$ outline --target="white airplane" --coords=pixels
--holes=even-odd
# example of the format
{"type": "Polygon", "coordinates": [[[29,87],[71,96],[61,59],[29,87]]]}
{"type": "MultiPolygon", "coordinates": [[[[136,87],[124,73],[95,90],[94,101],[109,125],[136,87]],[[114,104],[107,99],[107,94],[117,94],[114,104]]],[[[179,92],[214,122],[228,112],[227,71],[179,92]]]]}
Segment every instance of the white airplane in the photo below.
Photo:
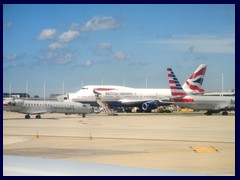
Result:
{"type": "Polygon", "coordinates": [[[174,103],[181,107],[186,108],[191,108],[195,110],[207,110],[206,115],[213,115],[211,114],[215,112],[218,113],[222,111],[222,115],[228,115],[227,109],[228,110],[235,110],[235,96],[205,96],[193,95],[189,95],[184,91],[179,82],[177,78],[173,72],[171,68],[167,68],[168,75],[172,98],[171,98],[174,103]]]}
{"type": "MultiPolygon", "coordinates": [[[[76,102],[80,102],[85,104],[89,104],[93,106],[99,106],[96,100],[96,96],[100,97],[102,102],[106,103],[110,108],[119,107],[123,107],[125,108],[130,107],[139,107],[140,111],[151,112],[151,110],[155,109],[159,106],[166,106],[172,104],[172,102],[169,102],[169,98],[171,95],[171,89],[142,89],[119,86],[99,85],[88,85],[90,86],[85,86],[76,93],[72,95],[72,101],[76,102]]],[[[182,86],[187,93],[202,93],[205,91],[201,87],[207,67],[205,64],[201,64],[196,70],[182,86]]]]}
{"type": "Polygon", "coordinates": [[[40,101],[25,100],[19,99],[11,99],[13,100],[3,101],[3,109],[8,111],[21,113],[26,114],[24,119],[30,119],[30,114],[35,114],[37,119],[41,118],[40,114],[49,113],[58,113],[73,114],[82,114],[82,117],[85,117],[85,115],[92,112],[93,111],[91,106],[86,104],[77,103],[71,102],[60,102],[40,101]]]}

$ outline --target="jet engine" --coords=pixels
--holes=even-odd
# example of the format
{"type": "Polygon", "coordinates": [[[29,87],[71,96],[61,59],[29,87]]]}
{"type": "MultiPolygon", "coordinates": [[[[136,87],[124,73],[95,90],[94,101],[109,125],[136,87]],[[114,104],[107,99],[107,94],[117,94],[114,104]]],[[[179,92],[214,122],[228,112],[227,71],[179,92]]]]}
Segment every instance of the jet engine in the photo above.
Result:
{"type": "Polygon", "coordinates": [[[154,102],[145,102],[147,103],[143,103],[142,106],[143,111],[147,112],[151,112],[151,110],[155,109],[159,106],[154,102]]]}
{"type": "Polygon", "coordinates": [[[14,101],[10,101],[6,104],[9,106],[16,106],[21,105],[25,102],[22,100],[12,100],[14,101]]]}

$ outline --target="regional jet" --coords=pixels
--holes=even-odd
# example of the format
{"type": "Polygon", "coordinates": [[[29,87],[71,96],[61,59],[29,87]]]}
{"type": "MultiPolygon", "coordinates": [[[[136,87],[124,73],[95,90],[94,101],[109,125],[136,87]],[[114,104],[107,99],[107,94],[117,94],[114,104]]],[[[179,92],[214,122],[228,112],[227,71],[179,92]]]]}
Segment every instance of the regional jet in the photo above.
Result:
{"type": "Polygon", "coordinates": [[[167,68],[168,75],[172,98],[171,98],[174,103],[179,106],[185,108],[191,108],[195,110],[207,110],[206,115],[211,115],[215,112],[218,113],[222,111],[222,115],[228,115],[228,110],[235,110],[235,96],[205,96],[193,95],[189,95],[184,91],[179,82],[177,78],[173,72],[171,68],[167,68]]]}
{"type": "Polygon", "coordinates": [[[36,118],[39,119],[41,118],[40,114],[49,113],[58,113],[73,114],[82,114],[82,117],[85,117],[85,115],[91,113],[93,110],[91,106],[90,105],[72,102],[60,102],[40,101],[27,100],[17,99],[10,99],[12,100],[4,101],[3,104],[4,110],[26,114],[24,119],[29,119],[31,114],[32,115],[36,115],[36,118]]]}
{"type": "MultiPolygon", "coordinates": [[[[93,106],[100,106],[96,99],[98,97],[106,104],[111,108],[118,107],[130,108],[135,107],[139,107],[140,111],[151,112],[151,110],[155,109],[159,106],[167,106],[173,103],[168,101],[171,94],[171,89],[140,89],[120,86],[98,85],[88,85],[90,86],[85,86],[77,92],[72,95],[72,101],[76,102],[80,102],[85,104],[89,104],[93,106]]],[[[204,89],[202,89],[202,85],[205,73],[207,68],[206,64],[201,64],[196,70],[183,85],[184,90],[189,94],[203,94],[204,89]]]]}

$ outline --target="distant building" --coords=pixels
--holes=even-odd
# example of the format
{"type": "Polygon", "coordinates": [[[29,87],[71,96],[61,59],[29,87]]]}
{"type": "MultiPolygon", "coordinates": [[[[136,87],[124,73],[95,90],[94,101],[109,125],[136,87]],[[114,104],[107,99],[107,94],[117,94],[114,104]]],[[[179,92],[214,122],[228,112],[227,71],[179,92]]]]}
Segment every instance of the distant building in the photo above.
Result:
{"type": "MultiPolygon", "coordinates": [[[[11,97],[20,98],[24,98],[29,97],[31,96],[27,93],[11,93],[11,97]]],[[[3,93],[3,98],[10,97],[10,93],[3,93]]]]}

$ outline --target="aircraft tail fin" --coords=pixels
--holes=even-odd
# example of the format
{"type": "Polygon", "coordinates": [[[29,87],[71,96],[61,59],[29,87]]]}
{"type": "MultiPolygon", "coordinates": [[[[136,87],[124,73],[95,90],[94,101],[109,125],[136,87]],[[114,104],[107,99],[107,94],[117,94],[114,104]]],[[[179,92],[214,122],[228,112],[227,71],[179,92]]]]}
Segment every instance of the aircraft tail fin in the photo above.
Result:
{"type": "Polygon", "coordinates": [[[202,85],[204,78],[206,72],[207,66],[206,64],[201,64],[194,72],[189,78],[183,85],[182,87],[184,90],[193,94],[196,93],[204,93],[204,88],[203,90],[202,85]]]}
{"type": "Polygon", "coordinates": [[[182,97],[186,96],[186,92],[184,91],[175,75],[171,68],[167,68],[168,75],[170,88],[171,89],[171,93],[173,97],[182,97]]]}

